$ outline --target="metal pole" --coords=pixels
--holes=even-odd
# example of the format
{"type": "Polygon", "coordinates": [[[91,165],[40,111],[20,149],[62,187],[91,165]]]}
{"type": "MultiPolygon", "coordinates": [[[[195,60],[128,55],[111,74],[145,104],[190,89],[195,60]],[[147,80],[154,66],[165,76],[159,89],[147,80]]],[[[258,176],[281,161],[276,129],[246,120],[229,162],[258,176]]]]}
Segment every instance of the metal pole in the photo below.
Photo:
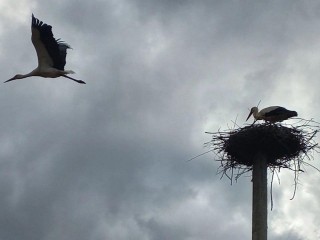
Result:
{"type": "Polygon", "coordinates": [[[267,157],[261,154],[257,154],[254,159],[253,166],[253,174],[252,172],[253,182],[252,215],[252,240],[267,240],[267,157]]]}

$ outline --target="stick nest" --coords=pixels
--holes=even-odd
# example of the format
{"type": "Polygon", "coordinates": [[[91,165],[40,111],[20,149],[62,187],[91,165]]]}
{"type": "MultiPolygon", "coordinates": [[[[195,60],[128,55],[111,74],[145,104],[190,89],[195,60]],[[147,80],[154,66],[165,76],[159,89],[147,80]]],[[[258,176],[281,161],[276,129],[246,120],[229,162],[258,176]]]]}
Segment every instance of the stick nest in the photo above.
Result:
{"type": "Polygon", "coordinates": [[[219,136],[218,139],[222,141],[221,150],[225,151],[230,161],[234,161],[247,166],[253,166],[253,158],[260,153],[266,156],[268,160],[268,165],[276,166],[280,166],[285,162],[289,161],[293,158],[298,157],[301,152],[305,152],[308,148],[308,144],[305,140],[303,133],[299,129],[285,127],[281,125],[271,124],[257,124],[238,129],[232,132],[227,136],[219,136]]]}
{"type": "Polygon", "coordinates": [[[237,171],[236,180],[242,173],[252,171],[253,160],[257,154],[262,154],[266,156],[268,163],[268,167],[272,169],[288,168],[297,172],[302,171],[301,166],[305,157],[310,158],[308,154],[310,150],[316,150],[320,147],[314,140],[315,135],[319,130],[319,126],[314,124],[315,122],[311,120],[305,120],[301,119],[296,125],[283,125],[279,123],[273,124],[268,123],[254,124],[236,129],[232,129],[225,131],[212,133],[212,140],[206,144],[214,150],[217,154],[221,163],[218,173],[222,173],[222,177],[225,175],[232,180],[235,169],[237,171]]]}

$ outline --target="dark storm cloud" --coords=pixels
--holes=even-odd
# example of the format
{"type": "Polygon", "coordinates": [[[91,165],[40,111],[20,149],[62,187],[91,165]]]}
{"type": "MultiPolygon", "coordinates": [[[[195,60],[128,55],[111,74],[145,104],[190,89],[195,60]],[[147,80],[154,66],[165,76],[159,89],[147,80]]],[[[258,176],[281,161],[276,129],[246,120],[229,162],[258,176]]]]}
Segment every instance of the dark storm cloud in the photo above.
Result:
{"type": "MultiPolygon", "coordinates": [[[[239,115],[239,125],[243,123],[248,108],[262,99],[263,105],[268,104],[270,92],[277,91],[296,63],[293,57],[299,49],[304,50],[317,39],[318,17],[318,4],[296,2],[271,2],[181,1],[138,1],[96,1],[92,2],[62,1],[57,4],[50,3],[43,9],[39,3],[35,9],[29,9],[40,19],[52,25],[55,36],[64,40],[74,48],[68,52],[67,69],[73,69],[78,77],[87,82],[87,86],[80,86],[63,79],[30,79],[3,85],[0,90],[0,104],[2,111],[0,125],[2,129],[0,172],[1,238],[8,239],[233,239],[236,233],[240,240],[250,238],[251,204],[250,177],[244,177],[232,186],[227,179],[220,180],[216,173],[218,165],[215,155],[211,153],[190,162],[185,161],[198,153],[208,150],[202,148],[202,143],[211,140],[203,131],[214,131],[239,115]]],[[[27,72],[36,66],[36,55],[30,40],[29,18],[24,26],[18,25],[1,32],[1,62],[4,67],[2,74],[4,81],[19,71],[27,72]]],[[[288,210],[287,196],[279,191],[276,195],[279,199],[278,213],[273,215],[284,227],[277,232],[270,228],[270,236],[280,239],[290,236],[290,239],[299,239],[299,231],[286,231],[288,210]]],[[[277,102],[282,97],[274,92],[272,100],[277,102]]],[[[312,233],[304,239],[312,239],[312,233]]]]}

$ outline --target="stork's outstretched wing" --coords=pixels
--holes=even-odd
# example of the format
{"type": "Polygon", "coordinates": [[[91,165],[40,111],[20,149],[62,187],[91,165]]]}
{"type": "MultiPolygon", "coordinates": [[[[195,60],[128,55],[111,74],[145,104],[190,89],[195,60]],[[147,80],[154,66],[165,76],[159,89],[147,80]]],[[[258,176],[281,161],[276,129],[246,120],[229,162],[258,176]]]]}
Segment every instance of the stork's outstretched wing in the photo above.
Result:
{"type": "Polygon", "coordinates": [[[38,60],[38,64],[40,68],[45,67],[53,67],[60,70],[64,70],[64,67],[66,63],[66,57],[67,49],[71,47],[59,39],[55,39],[52,32],[52,28],[50,25],[46,24],[34,17],[32,13],[32,23],[31,27],[32,35],[31,39],[37,53],[38,60]]]}

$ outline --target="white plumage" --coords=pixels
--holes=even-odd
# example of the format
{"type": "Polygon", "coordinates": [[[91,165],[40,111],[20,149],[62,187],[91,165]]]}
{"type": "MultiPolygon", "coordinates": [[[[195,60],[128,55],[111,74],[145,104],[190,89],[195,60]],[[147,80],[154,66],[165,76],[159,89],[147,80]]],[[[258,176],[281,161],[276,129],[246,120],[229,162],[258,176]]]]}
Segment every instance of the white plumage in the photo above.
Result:
{"type": "Polygon", "coordinates": [[[32,22],[31,27],[32,35],[31,39],[36,51],[38,59],[38,67],[29,73],[25,74],[18,74],[13,77],[5,82],[21,79],[33,76],[38,76],[46,78],[56,78],[61,76],[82,84],[86,84],[84,81],[75,79],[66,75],[68,74],[75,73],[71,70],[63,70],[66,63],[66,59],[67,49],[71,47],[59,39],[55,39],[52,32],[52,27],[40,21],[32,15],[32,22]]]}

